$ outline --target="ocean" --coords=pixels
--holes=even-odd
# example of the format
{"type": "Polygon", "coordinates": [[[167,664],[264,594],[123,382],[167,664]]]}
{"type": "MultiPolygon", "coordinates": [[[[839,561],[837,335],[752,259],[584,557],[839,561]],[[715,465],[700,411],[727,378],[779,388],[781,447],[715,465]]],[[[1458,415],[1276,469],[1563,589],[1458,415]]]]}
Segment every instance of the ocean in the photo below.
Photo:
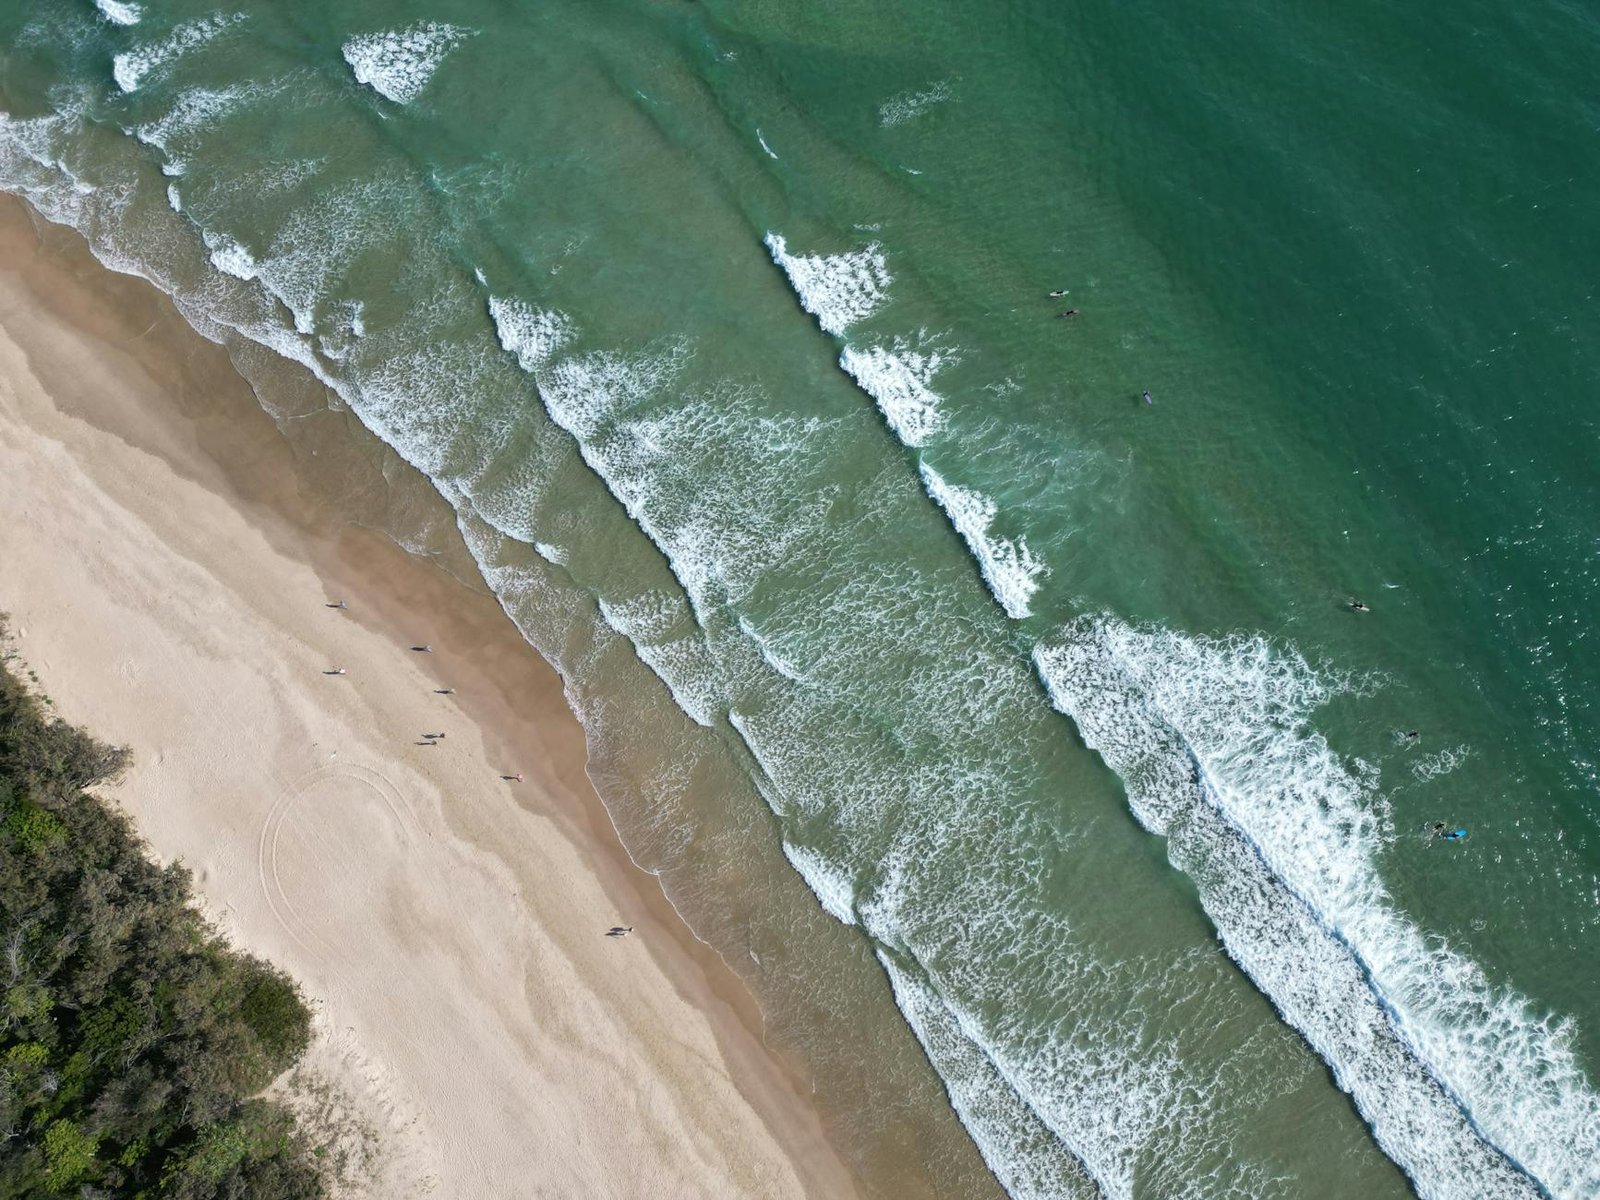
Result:
{"type": "Polygon", "coordinates": [[[832,1129],[874,1192],[931,1194],[1030,1197],[1600,1197],[1600,639],[1596,301],[1600,16],[1559,0],[1451,6],[1092,3],[780,4],[767,0],[239,0],[13,0],[0,13],[0,186],[83,233],[108,267],[149,278],[234,359],[287,433],[302,399],[351,413],[450,504],[456,529],[409,528],[398,504],[389,532],[420,555],[458,538],[525,637],[560,670],[591,747],[591,773],[631,854],[753,989],[777,1048],[812,1073],[832,1129]],[[907,1111],[949,1106],[973,1146],[907,1143],[907,1111]],[[974,1146],[993,1180],[962,1165],[974,1146]]]}

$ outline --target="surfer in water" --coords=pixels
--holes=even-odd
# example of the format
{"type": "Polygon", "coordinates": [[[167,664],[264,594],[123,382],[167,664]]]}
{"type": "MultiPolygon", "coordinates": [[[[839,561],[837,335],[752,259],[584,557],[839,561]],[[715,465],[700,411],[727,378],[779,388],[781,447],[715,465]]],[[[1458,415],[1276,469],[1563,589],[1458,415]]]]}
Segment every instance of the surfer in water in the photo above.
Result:
{"type": "Polygon", "coordinates": [[[1049,292],[1048,294],[1050,298],[1061,298],[1068,294],[1066,290],[1062,289],[1057,289],[1049,292]]]}
{"type": "Polygon", "coordinates": [[[1347,606],[1350,611],[1360,613],[1370,612],[1370,608],[1358,599],[1351,599],[1347,606]]]}
{"type": "Polygon", "coordinates": [[[1142,398],[1145,404],[1153,406],[1153,400],[1149,391],[1145,389],[1142,393],[1142,398]]]}
{"type": "Polygon", "coordinates": [[[1463,828],[1450,829],[1445,823],[1435,821],[1429,827],[1429,831],[1434,839],[1449,841],[1459,841],[1467,838],[1468,832],[1463,828]]]}
{"type": "Polygon", "coordinates": [[[1075,317],[1078,313],[1079,309],[1073,308],[1061,312],[1057,314],[1059,319],[1067,319],[1075,317]]]}

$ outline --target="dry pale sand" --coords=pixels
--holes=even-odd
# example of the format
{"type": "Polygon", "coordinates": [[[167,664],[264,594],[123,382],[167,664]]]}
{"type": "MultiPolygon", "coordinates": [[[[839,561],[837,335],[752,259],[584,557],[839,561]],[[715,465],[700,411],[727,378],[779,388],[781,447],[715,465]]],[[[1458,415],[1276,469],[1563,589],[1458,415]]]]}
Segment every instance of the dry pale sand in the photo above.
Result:
{"type": "Polygon", "coordinates": [[[135,284],[63,265],[22,237],[13,212],[0,261],[0,609],[9,612],[18,648],[64,716],[134,750],[136,767],[113,794],[162,859],[188,863],[203,904],[234,942],[281,965],[300,981],[318,1016],[312,1066],[380,1136],[379,1169],[364,1191],[389,1196],[848,1196],[855,1189],[806,1100],[763,1048],[726,972],[675,923],[653,880],[625,862],[582,772],[582,741],[551,673],[515,638],[490,601],[361,531],[293,520],[258,503],[294,465],[267,421],[229,425],[229,460],[172,400],[176,387],[201,388],[221,353],[175,332],[172,310],[147,298],[158,324],[195,359],[155,370],[116,310],[135,284]],[[629,939],[602,936],[616,923],[638,927],[629,939]],[[438,746],[416,745],[424,731],[448,734],[438,746]],[[246,499],[233,484],[249,475],[256,489],[246,499]],[[345,594],[348,612],[323,606],[345,594]],[[435,695],[444,679],[459,695],[435,695]]]}

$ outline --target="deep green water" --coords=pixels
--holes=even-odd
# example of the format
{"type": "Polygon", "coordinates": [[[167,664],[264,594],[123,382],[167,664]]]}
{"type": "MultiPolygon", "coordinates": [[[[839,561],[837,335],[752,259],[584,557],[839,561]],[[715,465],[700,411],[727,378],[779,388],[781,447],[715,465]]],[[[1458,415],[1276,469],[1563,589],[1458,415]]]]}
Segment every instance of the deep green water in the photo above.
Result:
{"type": "MultiPolygon", "coordinates": [[[[1600,836],[1597,831],[1596,467],[1594,305],[1600,19],[1577,5],[1469,3],[1430,13],[1363,1],[1339,6],[648,2],[200,3],[19,0],[0,13],[0,185],[88,235],[102,258],[170,290],[203,333],[257,341],[302,364],[439,488],[506,609],[564,673],[624,839],[774,1010],[792,1007],[800,1050],[823,1063],[845,1133],[874,1124],[871,1045],[829,1058],[824,1030],[840,1043],[892,995],[990,1168],[1013,1196],[1592,1196],[1600,1194],[1600,836]],[[1433,820],[1470,831],[1458,845],[1425,834],[1433,820]],[[799,914],[788,860],[815,893],[799,914]]],[[[934,1154],[927,1171],[949,1195],[977,1186],[934,1154]]]]}

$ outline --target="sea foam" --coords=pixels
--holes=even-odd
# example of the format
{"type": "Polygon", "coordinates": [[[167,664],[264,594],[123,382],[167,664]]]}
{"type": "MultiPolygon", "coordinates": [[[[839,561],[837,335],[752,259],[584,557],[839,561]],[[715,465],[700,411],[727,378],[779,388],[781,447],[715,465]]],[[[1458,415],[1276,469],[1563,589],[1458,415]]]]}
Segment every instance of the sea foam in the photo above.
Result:
{"type": "Polygon", "coordinates": [[[181,92],[162,116],[134,127],[133,134],[138,140],[158,149],[181,170],[190,141],[209,132],[224,118],[250,102],[270,98],[279,90],[276,85],[250,82],[219,88],[195,87],[181,92]]]}
{"type": "Polygon", "coordinates": [[[886,128],[902,124],[919,116],[930,107],[949,98],[950,90],[948,82],[940,81],[924,89],[901,93],[883,104],[879,110],[880,125],[886,128]]]}
{"type": "Polygon", "coordinates": [[[141,5],[123,0],[95,0],[96,7],[108,21],[121,26],[130,26],[138,23],[142,16],[141,5]]]}
{"type": "Polygon", "coordinates": [[[424,90],[447,55],[458,45],[472,35],[473,31],[450,23],[424,22],[401,29],[354,36],[343,45],[342,52],[357,81],[368,86],[395,103],[404,104],[411,102],[424,90]]]}
{"type": "Polygon", "coordinates": [[[575,331],[571,319],[553,310],[540,310],[521,300],[490,297],[488,307],[502,348],[515,357],[523,370],[531,373],[546,364],[557,351],[571,339],[575,331]]]}
{"type": "Polygon", "coordinates": [[[998,510],[995,502],[976,491],[950,483],[924,462],[919,467],[927,492],[946,514],[977,560],[982,576],[998,602],[1011,618],[1020,619],[1031,614],[1030,602],[1039,585],[1039,577],[1049,572],[1047,566],[1035,558],[1022,538],[1012,540],[996,536],[990,532],[998,510]]]}
{"type": "Polygon", "coordinates": [[[886,301],[891,277],[880,246],[875,243],[862,249],[829,256],[788,254],[786,241],[780,234],[768,232],[765,243],[774,261],[783,268],[805,311],[815,316],[824,331],[837,336],[847,328],[871,315],[886,301]]]}
{"type": "Polygon", "coordinates": [[[120,90],[127,94],[135,91],[153,74],[162,73],[185,54],[211,41],[245,18],[243,14],[222,15],[217,14],[177,26],[166,38],[115,55],[113,59],[113,77],[120,90]]]}

